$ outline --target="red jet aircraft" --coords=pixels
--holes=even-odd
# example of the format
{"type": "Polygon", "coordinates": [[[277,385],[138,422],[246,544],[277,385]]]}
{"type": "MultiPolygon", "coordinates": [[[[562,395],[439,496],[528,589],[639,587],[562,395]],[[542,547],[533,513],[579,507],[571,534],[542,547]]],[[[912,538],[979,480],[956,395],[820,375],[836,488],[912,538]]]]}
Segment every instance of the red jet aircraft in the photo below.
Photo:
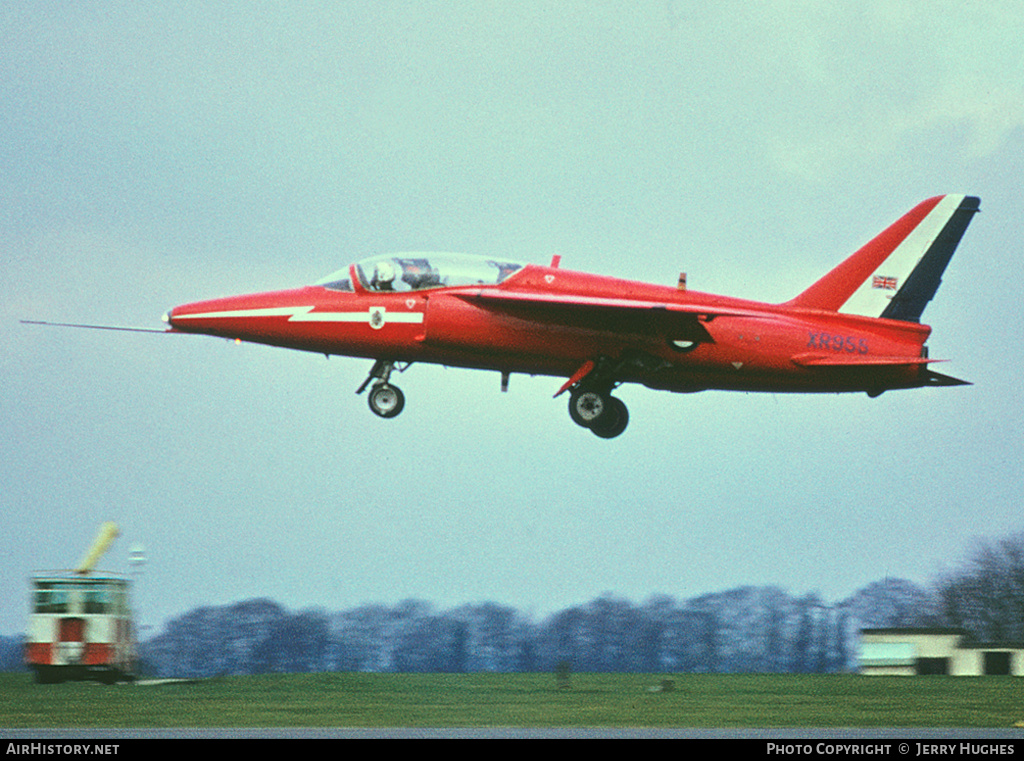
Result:
{"type": "Polygon", "coordinates": [[[402,412],[405,395],[390,381],[392,372],[420,362],[498,371],[504,392],[511,372],[568,378],[555,395],[568,391],[571,420],[604,439],[621,435],[628,422],[628,410],[611,391],[625,382],[681,393],[713,389],[774,392],[864,392],[873,397],[891,389],[970,384],[932,371],[925,342],[932,329],[920,323],[922,312],[937,290],[941,276],[980,202],[975,196],[945,195],[925,200],[796,297],[778,305],[687,291],[684,275],[676,288],[560,269],[558,256],[547,267],[504,260],[443,253],[408,253],[371,256],[304,288],[223,298],[177,306],[164,316],[170,332],[204,334],[320,353],[375,359],[373,368],[356,393],[369,389],[369,408],[382,419],[402,412]]]}

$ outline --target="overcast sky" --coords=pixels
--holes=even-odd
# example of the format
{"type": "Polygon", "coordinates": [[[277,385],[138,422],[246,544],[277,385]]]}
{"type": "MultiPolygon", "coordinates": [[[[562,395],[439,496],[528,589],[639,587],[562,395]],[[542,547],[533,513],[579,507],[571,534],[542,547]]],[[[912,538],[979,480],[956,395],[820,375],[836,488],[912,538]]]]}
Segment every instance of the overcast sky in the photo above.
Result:
{"type": "Polygon", "coordinates": [[[123,572],[135,544],[149,556],[137,594],[141,617],[151,627],[194,606],[268,596],[293,609],[424,598],[442,607],[492,600],[540,615],[609,592],[639,602],[656,593],[685,597],[745,584],[772,584],[835,601],[886,575],[926,584],[969,552],[972,541],[1022,531],[1021,232],[1024,215],[1024,9],[1017,0],[985,2],[488,2],[32,2],[0,4],[0,534],[0,633],[22,631],[29,572],[77,563],[102,521],[117,521],[123,533],[101,567],[123,572]],[[948,192],[979,195],[983,202],[923,319],[934,327],[930,355],[952,360],[937,368],[976,385],[861,395],[671,394],[628,385],[618,393],[631,410],[630,428],[617,440],[601,440],[570,422],[558,379],[515,376],[503,395],[498,374],[416,365],[395,379],[406,393],[406,411],[393,421],[378,420],[355,393],[372,363],[199,337],[61,330],[19,324],[32,319],[162,327],[160,316],[176,303],[307,284],[365,255],[396,250],[449,250],[545,263],[557,252],[565,268],[670,284],[685,270],[692,289],[769,301],[788,300],[919,201],[948,192]]]}

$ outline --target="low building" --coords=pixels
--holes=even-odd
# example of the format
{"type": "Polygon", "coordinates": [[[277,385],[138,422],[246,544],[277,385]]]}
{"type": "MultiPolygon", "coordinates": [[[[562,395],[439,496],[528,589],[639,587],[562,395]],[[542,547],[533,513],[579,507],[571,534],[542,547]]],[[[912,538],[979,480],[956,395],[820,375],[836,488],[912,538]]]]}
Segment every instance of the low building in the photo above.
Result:
{"type": "Polygon", "coordinates": [[[971,643],[964,630],[949,628],[876,628],[860,630],[859,673],[867,675],[935,675],[970,676],[993,675],[1024,676],[1024,643],[971,643]]]}

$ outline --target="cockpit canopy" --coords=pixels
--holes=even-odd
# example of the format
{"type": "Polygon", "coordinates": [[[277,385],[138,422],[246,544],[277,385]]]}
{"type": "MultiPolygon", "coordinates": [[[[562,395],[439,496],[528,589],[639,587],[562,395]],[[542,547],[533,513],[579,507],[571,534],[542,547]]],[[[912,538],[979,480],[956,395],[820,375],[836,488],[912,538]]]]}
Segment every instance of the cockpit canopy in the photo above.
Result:
{"type": "MultiPolygon", "coordinates": [[[[520,263],[454,253],[409,253],[378,255],[361,260],[354,265],[357,278],[364,289],[377,292],[404,292],[456,286],[477,285],[497,285],[524,266],[520,263]]],[[[315,284],[332,290],[353,291],[348,267],[324,278],[315,284]]]]}

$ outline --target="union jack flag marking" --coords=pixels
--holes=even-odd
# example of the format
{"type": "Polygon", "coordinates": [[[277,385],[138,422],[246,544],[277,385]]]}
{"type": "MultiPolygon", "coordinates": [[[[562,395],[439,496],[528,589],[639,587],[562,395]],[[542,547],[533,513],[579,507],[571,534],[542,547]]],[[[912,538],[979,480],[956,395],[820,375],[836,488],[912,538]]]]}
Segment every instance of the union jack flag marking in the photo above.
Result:
{"type": "Polygon", "coordinates": [[[877,289],[892,290],[896,290],[897,286],[897,277],[879,276],[873,276],[872,288],[877,289]]]}

